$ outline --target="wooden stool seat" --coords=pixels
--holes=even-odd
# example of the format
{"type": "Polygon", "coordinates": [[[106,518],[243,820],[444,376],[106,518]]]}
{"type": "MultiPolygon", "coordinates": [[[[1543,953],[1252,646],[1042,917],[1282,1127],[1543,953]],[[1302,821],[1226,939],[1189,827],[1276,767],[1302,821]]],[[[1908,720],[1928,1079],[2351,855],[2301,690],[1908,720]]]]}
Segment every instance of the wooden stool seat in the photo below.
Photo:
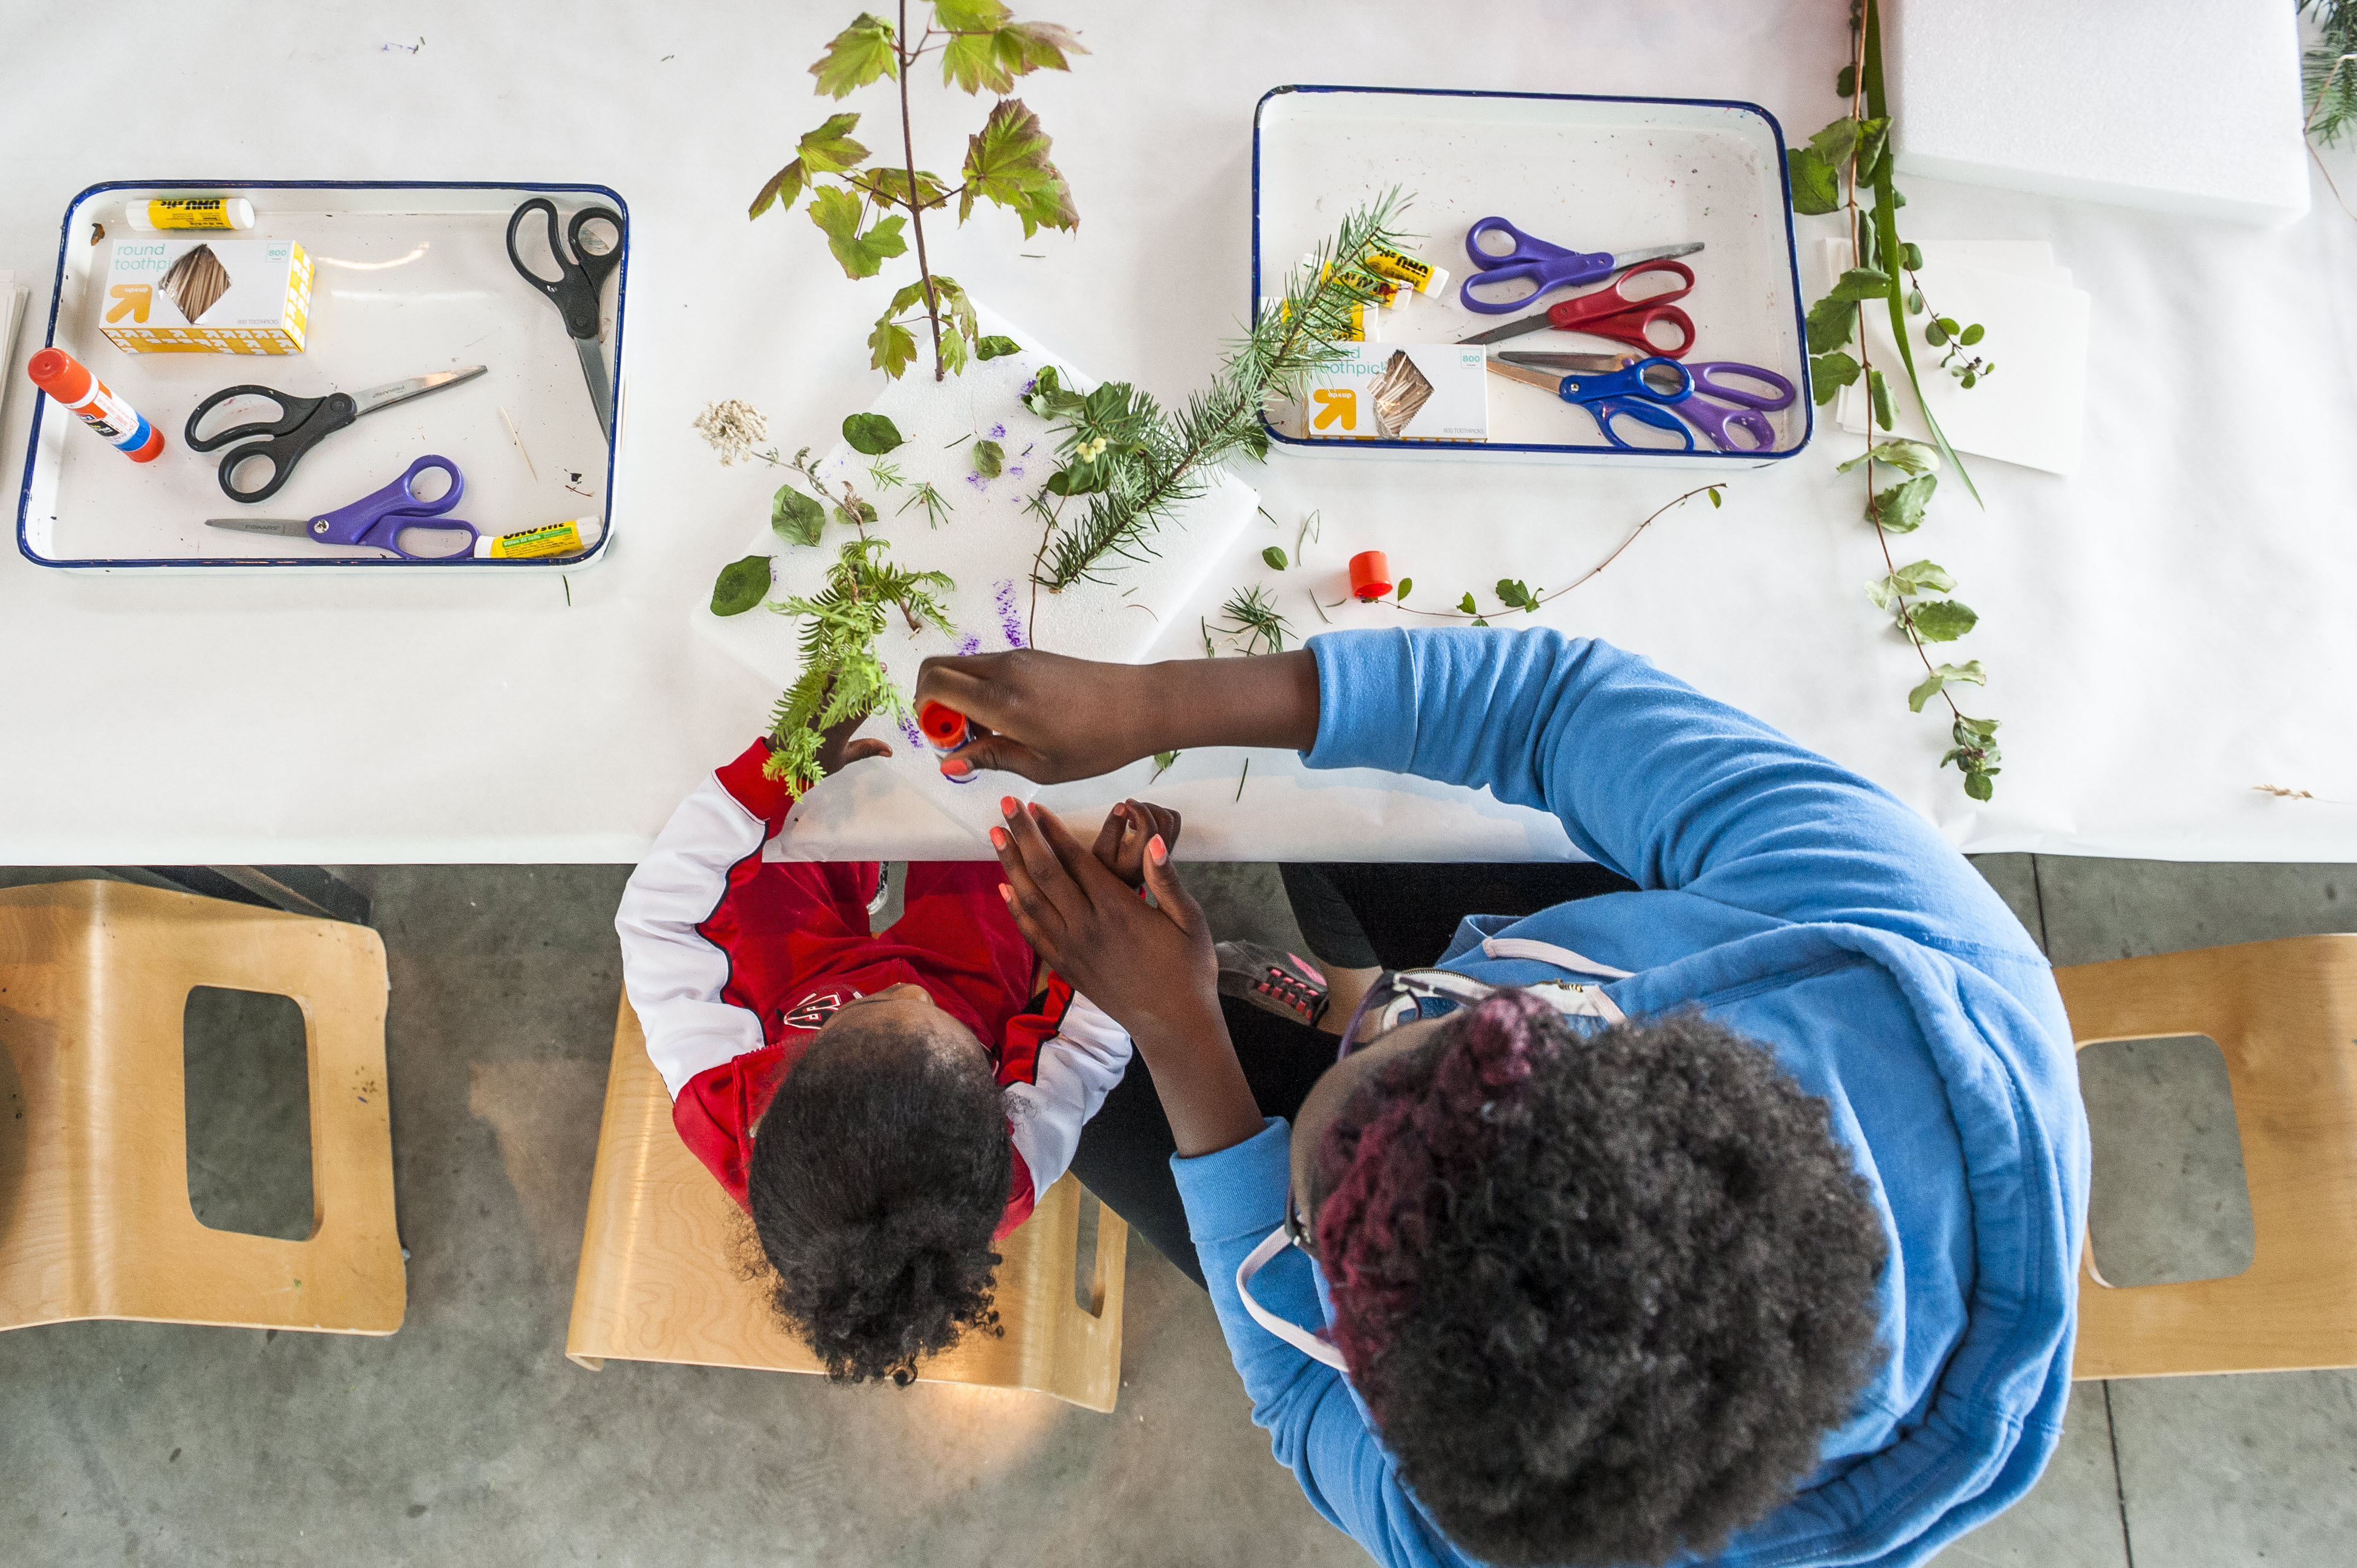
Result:
{"type": "Polygon", "coordinates": [[[2055,972],[2077,1046],[2197,1033],[2212,1038],[2224,1056],[2250,1197],[2255,1250],[2250,1268],[2232,1277],[2126,1287],[2111,1287],[2101,1279],[2091,1245],[2083,1262],[2074,1378],[2090,1379],[2330,1368],[2357,1365],[2357,935],[2323,935],[2075,966],[2055,972]]]}
{"type": "MultiPolygon", "coordinates": [[[[814,1357],[774,1316],[764,1280],[747,1277],[737,1262],[752,1236],[746,1215],[680,1140],[672,1122],[672,1099],[647,1053],[639,1023],[626,998],[620,1007],[566,1352],[575,1362],[595,1371],[607,1358],[813,1373],[823,1370],[814,1357]]],[[[1045,1193],[1028,1221],[1000,1242],[995,1294],[1004,1335],[996,1339],[970,1334],[951,1350],[920,1364],[919,1380],[1040,1391],[1093,1411],[1111,1412],[1118,1391],[1126,1225],[1102,1205],[1089,1306],[1074,1295],[1083,1189],[1069,1174],[1045,1193]]]]}
{"type": "Polygon", "coordinates": [[[367,928],[118,882],[78,881],[0,890],[0,1050],[12,1075],[10,1116],[0,1122],[0,1329],[75,1319],[128,1319],[390,1335],[405,1316],[405,1273],[396,1228],[384,1043],[387,973],[382,940],[367,928]],[[199,985],[285,994],[300,1006],[307,1035],[314,1201],[313,1233],[296,1241],[209,1229],[196,1219],[188,1187],[183,1024],[188,993],[199,985]]]}

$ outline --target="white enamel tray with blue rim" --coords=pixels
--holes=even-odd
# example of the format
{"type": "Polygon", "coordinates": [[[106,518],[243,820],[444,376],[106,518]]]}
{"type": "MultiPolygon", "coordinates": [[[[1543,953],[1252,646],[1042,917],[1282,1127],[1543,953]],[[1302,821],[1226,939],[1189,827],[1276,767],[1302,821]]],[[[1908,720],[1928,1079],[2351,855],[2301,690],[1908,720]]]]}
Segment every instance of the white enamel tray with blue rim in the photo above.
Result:
{"type": "MultiPolygon", "coordinates": [[[[1275,446],[1290,453],[1432,456],[1459,461],[1555,459],[1609,465],[1697,467],[1749,467],[1791,456],[1808,444],[1813,422],[1806,379],[1803,311],[1781,126],[1765,109],[1738,102],[1295,85],[1275,88],[1261,99],[1254,115],[1253,299],[1279,294],[1285,274],[1332,234],[1347,212],[1395,188],[1413,198],[1399,223],[1418,237],[1407,248],[1451,274],[1445,289],[1378,313],[1379,343],[1455,342],[1602,285],[1555,290],[1507,315],[1477,315],[1458,303],[1459,286],[1472,270],[1466,236],[1480,219],[1501,216],[1529,235],[1576,251],[1620,252],[1699,241],[1704,250],[1680,259],[1695,273],[1694,289],[1678,302],[1696,327],[1689,361],[1734,361],[1772,369],[1796,389],[1790,405],[1767,413],[1776,439],[1760,449],[1720,452],[1697,432],[1695,450],[1623,450],[1606,442],[1586,409],[1491,374],[1487,444],[1305,438],[1298,408],[1275,409],[1268,422],[1275,446]]],[[[1491,349],[1624,353],[1637,350],[1602,338],[1546,329],[1523,335],[1491,349]]],[[[1624,436],[1668,439],[1614,422],[1624,436]]]]}
{"type": "MultiPolygon", "coordinates": [[[[38,396],[16,521],[19,552],[39,565],[98,572],[317,569],[400,573],[576,571],[600,559],[611,532],[615,447],[600,429],[580,360],[556,307],[519,276],[505,249],[510,217],[526,199],[546,197],[565,219],[584,207],[605,206],[624,216],[623,257],[602,293],[603,350],[621,428],[624,301],[629,273],[628,209],[619,194],[602,186],[565,184],[127,181],[95,185],[75,198],[65,218],[47,343],[70,353],[163,433],[167,449],[154,462],[135,465],[46,396],[38,396]],[[314,262],[313,299],[305,352],[290,355],[121,351],[102,337],[103,274],[127,202],[179,195],[244,197],[255,209],[252,230],[158,231],[140,239],[295,239],[314,262]],[[490,537],[587,517],[584,550],[566,556],[414,563],[375,550],[207,527],[207,518],[307,518],[343,507],[383,488],[429,453],[452,459],[466,478],[462,501],[448,513],[490,537]],[[307,399],[475,364],[486,374],[364,415],[311,447],[276,494],[251,505],[230,500],[217,480],[220,454],[189,451],[183,428],[192,408],[221,388],[255,382],[307,399]]],[[[537,211],[518,227],[518,252],[545,277],[556,275],[537,211]]],[[[240,399],[208,416],[201,434],[274,413],[266,401],[240,399]]],[[[255,488],[252,464],[238,483],[255,488]]]]}

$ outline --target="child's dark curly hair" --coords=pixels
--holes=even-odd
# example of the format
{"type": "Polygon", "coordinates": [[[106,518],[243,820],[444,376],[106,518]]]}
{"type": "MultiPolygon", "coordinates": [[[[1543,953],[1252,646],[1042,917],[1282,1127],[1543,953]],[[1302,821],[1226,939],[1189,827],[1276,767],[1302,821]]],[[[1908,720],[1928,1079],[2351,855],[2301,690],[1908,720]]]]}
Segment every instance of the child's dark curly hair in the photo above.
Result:
{"type": "Polygon", "coordinates": [[[1359,1086],[1321,1140],[1316,1161],[1316,1239],[1336,1311],[1332,1332],[1409,1487],[1460,1548],[1494,1563],[1658,1563],[1684,1551],[1707,1554],[1783,1501],[1816,1466],[1823,1434],[1848,1418],[1862,1380],[1879,1360],[1873,1292],[1887,1252],[1882,1226],[1821,1101],[1806,1094],[1762,1047],[1689,1011],[1579,1036],[1537,998],[1505,991],[1466,1011],[1359,1086]]]}
{"type": "Polygon", "coordinates": [[[777,1277],[773,1305],[837,1380],[912,1382],[918,1359],[946,1349],[969,1330],[999,1333],[991,1291],[998,1256],[992,1237],[1008,1196],[1012,1155],[999,1092],[982,1053],[946,1051],[936,1036],[860,1026],[846,1016],[821,1034],[781,1085],[759,1125],[748,1174],[748,1204],[762,1251],[777,1277]]]}

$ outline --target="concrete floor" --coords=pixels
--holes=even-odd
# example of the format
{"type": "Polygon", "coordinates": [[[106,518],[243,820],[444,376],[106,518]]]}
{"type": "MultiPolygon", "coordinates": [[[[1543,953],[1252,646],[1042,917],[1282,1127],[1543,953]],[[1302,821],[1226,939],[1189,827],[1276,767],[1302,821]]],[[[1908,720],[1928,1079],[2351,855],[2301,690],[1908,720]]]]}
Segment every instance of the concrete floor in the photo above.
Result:
{"type": "MultiPolygon", "coordinates": [[[[836,1389],[813,1378],[619,1363],[589,1374],[561,1356],[620,974],[610,920],[626,867],[388,867],[349,873],[372,895],[393,968],[389,1042],[401,1225],[412,1254],[406,1325],[382,1340],[119,1323],[63,1324],[0,1336],[0,1560],[31,1563],[615,1563],[619,1564],[1357,1563],[1364,1557],[1309,1509],[1254,1428],[1205,1299],[1142,1242],[1131,1248],[1121,1405],[1101,1417],[1039,1397],[946,1389],[836,1389]]],[[[1940,1563],[2151,1568],[2256,1563],[2336,1565],[2357,1560],[2357,1373],[2320,1373],[2082,1385],[2057,1462],[2025,1503],[1944,1552],[1940,1563]]],[[[2083,1063],[2098,1142],[2097,1244],[2114,1278],[2160,1279],[2233,1271],[2249,1253],[2249,1221],[2213,1047],[2196,1040],[2102,1048],[2083,1063]]],[[[2059,963],[2357,927],[2357,867],[2194,865],[2008,856],[1981,865],[2059,963]]],[[[267,1232],[301,1231],[309,1208],[298,1037],[267,1000],[201,993],[190,1004],[191,1199],[210,1224],[267,1232]]],[[[1222,933],[1284,940],[1290,928],[1272,867],[1189,867],[1222,933]]],[[[16,871],[0,884],[71,874],[16,871]]]]}

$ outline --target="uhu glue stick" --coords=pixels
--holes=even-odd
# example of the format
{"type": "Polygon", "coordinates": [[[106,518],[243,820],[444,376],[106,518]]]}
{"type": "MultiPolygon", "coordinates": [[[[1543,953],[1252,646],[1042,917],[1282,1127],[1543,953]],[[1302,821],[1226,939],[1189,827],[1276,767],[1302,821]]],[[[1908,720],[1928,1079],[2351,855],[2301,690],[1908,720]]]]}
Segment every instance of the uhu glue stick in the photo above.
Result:
{"type": "Polygon", "coordinates": [[[136,462],[151,462],[164,452],[165,439],[135,408],[113,392],[86,367],[60,349],[47,347],[35,354],[27,364],[27,372],[36,385],[84,422],[93,431],[136,462]]]}
{"type": "Polygon", "coordinates": [[[129,201],[124,206],[124,218],[130,228],[139,231],[175,230],[245,230],[253,226],[253,209],[246,199],[182,198],[129,201]]]}

